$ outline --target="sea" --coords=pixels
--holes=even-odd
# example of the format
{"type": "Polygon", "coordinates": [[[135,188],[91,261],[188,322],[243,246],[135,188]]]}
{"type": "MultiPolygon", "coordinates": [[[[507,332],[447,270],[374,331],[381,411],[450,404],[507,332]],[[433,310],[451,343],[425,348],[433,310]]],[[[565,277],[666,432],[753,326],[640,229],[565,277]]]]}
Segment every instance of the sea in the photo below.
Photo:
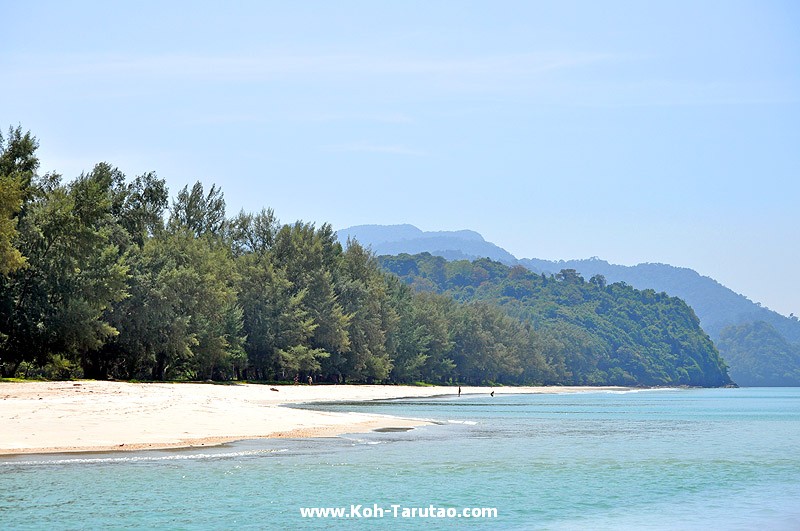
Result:
{"type": "Polygon", "coordinates": [[[409,430],[393,429],[331,438],[250,440],[211,448],[144,452],[10,456],[0,457],[0,530],[120,529],[507,529],[578,530],[627,529],[800,530],[800,388],[742,388],[738,389],[665,389],[567,394],[477,395],[311,405],[303,407],[421,418],[433,423],[409,430]]]}

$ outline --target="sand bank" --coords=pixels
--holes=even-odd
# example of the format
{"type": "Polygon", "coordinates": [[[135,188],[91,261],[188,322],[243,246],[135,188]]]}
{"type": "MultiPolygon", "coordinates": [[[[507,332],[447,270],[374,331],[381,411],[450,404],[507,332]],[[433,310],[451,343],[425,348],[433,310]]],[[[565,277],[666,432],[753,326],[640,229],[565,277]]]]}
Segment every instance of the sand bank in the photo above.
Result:
{"type": "MultiPolygon", "coordinates": [[[[328,385],[275,386],[276,392],[264,385],[246,384],[224,385],[188,383],[135,383],[92,381],[73,382],[26,382],[0,383],[0,454],[135,450],[212,445],[238,440],[273,437],[325,437],[391,427],[411,427],[426,424],[420,420],[368,414],[324,412],[281,407],[285,404],[336,401],[355,401],[455,394],[458,387],[439,387],[328,385]]],[[[522,393],[564,393],[622,388],[539,387],[504,387],[491,389],[497,394],[522,393]]],[[[489,394],[490,388],[462,387],[462,394],[489,394]]]]}

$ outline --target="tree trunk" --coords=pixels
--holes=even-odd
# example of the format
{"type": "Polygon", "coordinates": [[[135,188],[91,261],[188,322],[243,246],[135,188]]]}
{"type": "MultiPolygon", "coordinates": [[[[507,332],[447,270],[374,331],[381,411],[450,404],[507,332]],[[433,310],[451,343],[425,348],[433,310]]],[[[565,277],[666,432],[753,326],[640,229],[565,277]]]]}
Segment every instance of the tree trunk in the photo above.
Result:
{"type": "Polygon", "coordinates": [[[155,364],[152,371],[152,379],[158,381],[163,381],[165,376],[165,360],[163,355],[157,355],[155,364]]]}

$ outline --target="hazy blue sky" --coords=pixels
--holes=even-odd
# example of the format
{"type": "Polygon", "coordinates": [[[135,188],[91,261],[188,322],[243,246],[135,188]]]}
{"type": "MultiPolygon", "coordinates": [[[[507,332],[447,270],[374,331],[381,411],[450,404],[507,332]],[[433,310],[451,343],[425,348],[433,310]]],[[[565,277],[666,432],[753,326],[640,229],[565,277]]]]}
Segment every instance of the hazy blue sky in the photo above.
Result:
{"type": "Polygon", "coordinates": [[[412,223],[425,230],[473,229],[520,257],[563,259],[597,256],[614,263],[663,262],[694,269],[779,312],[800,312],[800,1],[467,2],[463,1],[175,2],[49,2],[0,0],[3,35],[0,45],[0,127],[19,124],[39,137],[43,171],[56,170],[71,179],[104,159],[131,176],[155,169],[174,192],[197,180],[223,187],[230,213],[272,207],[282,221],[329,222],[337,229],[359,224],[412,223]]]}

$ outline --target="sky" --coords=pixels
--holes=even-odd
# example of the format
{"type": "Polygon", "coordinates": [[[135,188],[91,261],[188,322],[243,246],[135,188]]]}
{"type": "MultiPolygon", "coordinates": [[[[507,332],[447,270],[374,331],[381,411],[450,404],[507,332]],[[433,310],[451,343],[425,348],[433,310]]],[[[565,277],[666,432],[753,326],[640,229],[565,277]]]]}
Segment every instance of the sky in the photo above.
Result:
{"type": "Polygon", "coordinates": [[[782,314],[800,313],[800,3],[793,1],[446,1],[150,2],[0,0],[3,37],[0,47],[0,128],[19,125],[39,138],[40,173],[56,171],[69,180],[105,160],[132,177],[152,170],[167,181],[172,194],[197,181],[222,186],[229,214],[271,207],[282,222],[330,223],[337,230],[355,225],[411,223],[424,230],[472,229],[520,258],[565,259],[596,257],[625,266],[651,261],[691,268],[782,314]]]}

